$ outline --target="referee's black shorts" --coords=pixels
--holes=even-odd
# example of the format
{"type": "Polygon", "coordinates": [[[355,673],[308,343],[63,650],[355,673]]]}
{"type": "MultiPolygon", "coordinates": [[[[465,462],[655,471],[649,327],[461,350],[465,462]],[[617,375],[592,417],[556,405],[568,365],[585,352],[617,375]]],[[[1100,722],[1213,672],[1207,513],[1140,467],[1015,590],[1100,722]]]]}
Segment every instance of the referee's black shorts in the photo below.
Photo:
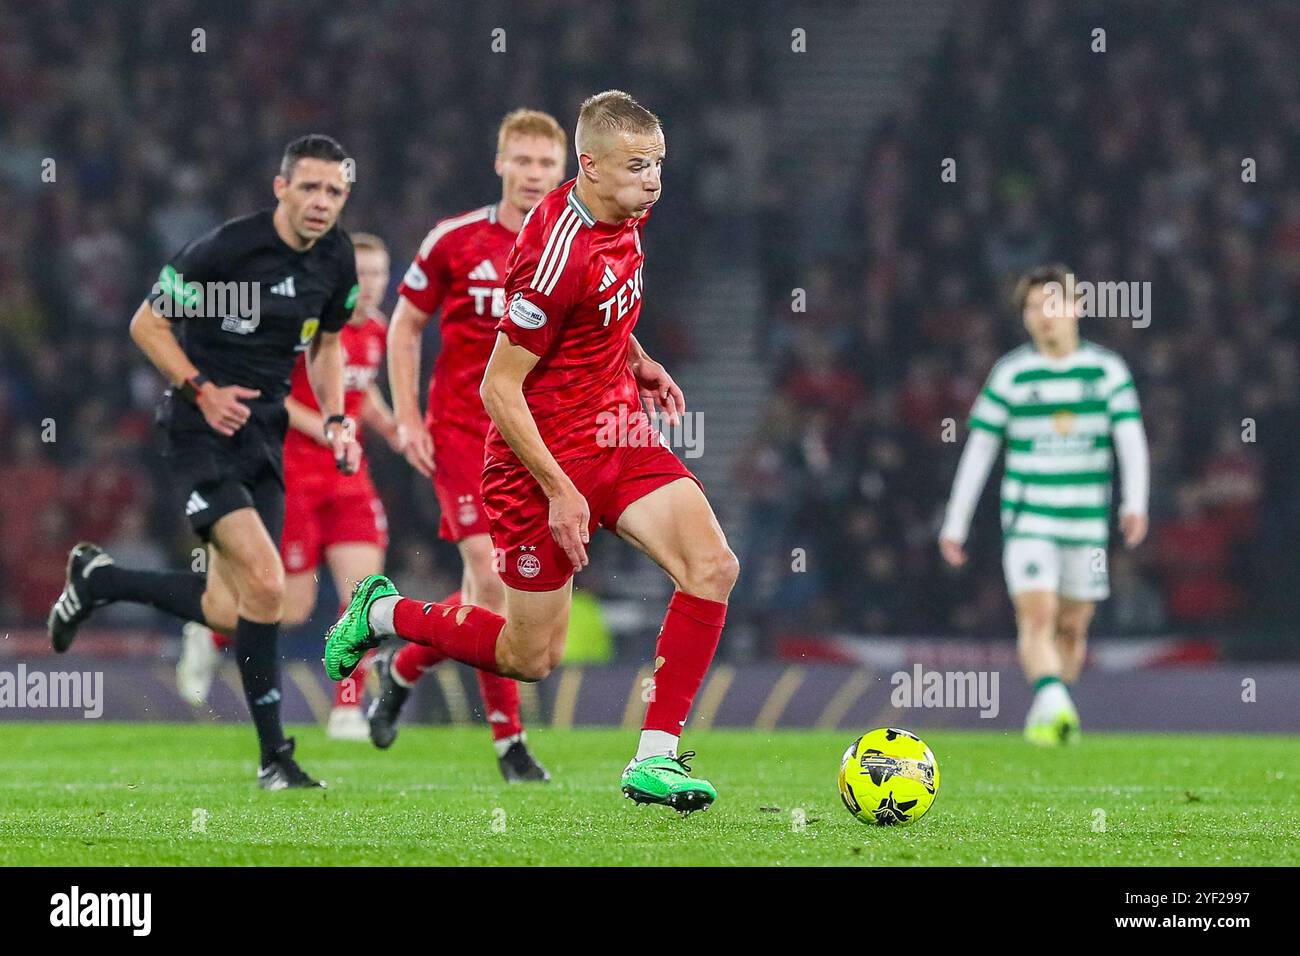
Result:
{"type": "Polygon", "coordinates": [[[195,405],[173,395],[164,401],[159,418],[163,454],[180,489],[186,493],[185,510],[192,529],[207,543],[216,520],[238,509],[254,507],[278,548],[280,542],[285,512],[283,465],[283,446],[288,424],[288,412],[282,403],[249,403],[253,411],[248,421],[230,438],[213,431],[195,405]]]}

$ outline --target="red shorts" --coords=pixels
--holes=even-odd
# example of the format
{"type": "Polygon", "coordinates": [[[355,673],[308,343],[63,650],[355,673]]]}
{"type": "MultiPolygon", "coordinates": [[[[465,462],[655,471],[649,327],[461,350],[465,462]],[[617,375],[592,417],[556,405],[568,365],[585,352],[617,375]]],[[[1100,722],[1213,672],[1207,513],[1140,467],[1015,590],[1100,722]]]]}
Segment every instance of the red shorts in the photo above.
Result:
{"type": "MultiPolygon", "coordinates": [[[[483,498],[490,521],[493,544],[504,557],[500,577],[509,587],[527,591],[550,591],[562,587],[574,573],[571,561],[553,537],[549,525],[549,502],[529,472],[520,463],[495,461],[483,472],[483,498]]],[[[671,450],[657,443],[645,446],[620,446],[597,456],[560,462],[563,469],[586,499],[590,511],[589,534],[601,526],[612,531],[627,506],[658,488],[684,477],[701,484],[671,450]]]]}
{"type": "Polygon", "coordinates": [[[388,526],[385,511],[364,464],[359,472],[351,476],[339,474],[333,467],[325,469],[286,467],[286,507],[280,551],[287,574],[310,572],[319,565],[326,549],[339,544],[352,543],[370,544],[386,551],[388,544],[388,526]]]}
{"type": "Polygon", "coordinates": [[[454,543],[476,534],[488,534],[490,529],[481,493],[486,435],[477,435],[472,431],[452,426],[430,428],[434,444],[434,488],[441,510],[439,537],[454,543]]]}

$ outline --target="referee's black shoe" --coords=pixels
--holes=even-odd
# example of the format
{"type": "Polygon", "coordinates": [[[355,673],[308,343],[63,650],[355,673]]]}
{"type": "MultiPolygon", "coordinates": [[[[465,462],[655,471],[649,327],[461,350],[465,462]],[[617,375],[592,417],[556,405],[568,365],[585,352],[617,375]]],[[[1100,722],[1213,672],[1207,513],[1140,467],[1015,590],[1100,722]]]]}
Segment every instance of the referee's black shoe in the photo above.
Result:
{"type": "Polygon", "coordinates": [[[290,738],[278,747],[268,762],[259,769],[258,783],[261,788],[267,790],[281,790],[295,788],[325,788],[325,783],[314,779],[300,768],[294,759],[295,739],[290,738]]]}
{"type": "Polygon", "coordinates": [[[386,749],[392,745],[398,733],[397,722],[400,711],[410,693],[410,688],[399,685],[392,674],[395,651],[375,656],[373,667],[378,676],[380,693],[372,702],[367,715],[370,738],[377,748],[386,749]]]}
{"type": "Polygon", "coordinates": [[[54,650],[58,653],[66,652],[75,639],[78,628],[90,615],[93,609],[108,602],[101,600],[96,600],[90,586],[89,572],[105,565],[113,563],[113,559],[97,546],[86,542],[80,542],[71,550],[67,564],[64,589],[54,604],[47,619],[47,630],[54,650]]]}

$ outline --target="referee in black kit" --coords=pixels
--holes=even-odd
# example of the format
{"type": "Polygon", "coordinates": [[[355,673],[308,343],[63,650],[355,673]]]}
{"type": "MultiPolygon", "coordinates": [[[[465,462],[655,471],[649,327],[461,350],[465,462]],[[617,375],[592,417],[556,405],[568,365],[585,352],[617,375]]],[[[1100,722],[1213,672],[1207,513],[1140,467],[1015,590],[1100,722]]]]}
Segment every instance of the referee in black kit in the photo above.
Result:
{"type": "Polygon", "coordinates": [[[338,333],[351,314],[358,292],[353,243],[336,223],[350,191],[346,156],[340,144],[326,135],[307,135],[288,144],[274,186],[277,207],[230,221],[186,246],[165,266],[150,298],[140,306],[130,324],[130,336],[172,385],[159,412],[165,455],[187,498],[185,511],[195,531],[208,545],[207,573],[135,571],[120,567],[97,545],[80,542],[70,554],[64,590],[51,610],[47,625],[54,650],[65,652],[94,608],[119,600],[144,603],[232,635],[243,687],[260,743],[259,785],[266,789],[322,786],[299,767],[281,726],[278,636],[285,575],[278,550],[284,515],[282,452],[289,417],[284,402],[297,353],[307,351],[307,369],[340,470],[355,471],[361,457],[354,426],[343,417],[343,353],[338,333]]]}

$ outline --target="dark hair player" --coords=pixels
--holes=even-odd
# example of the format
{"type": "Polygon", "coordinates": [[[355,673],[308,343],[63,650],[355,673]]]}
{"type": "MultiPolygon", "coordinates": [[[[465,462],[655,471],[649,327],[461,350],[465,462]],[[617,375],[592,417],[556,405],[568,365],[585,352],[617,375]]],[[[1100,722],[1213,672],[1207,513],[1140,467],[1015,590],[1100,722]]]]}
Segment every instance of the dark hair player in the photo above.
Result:
{"type": "Polygon", "coordinates": [[[130,336],[171,384],[160,409],[159,422],[169,466],[187,494],[186,513],[195,531],[208,545],[207,573],[139,571],[119,567],[95,544],[80,543],[70,553],[64,590],[51,610],[47,627],[56,652],[65,652],[94,608],[116,601],[141,602],[233,635],[238,667],[261,749],[258,784],[266,789],[321,786],[294,762],[294,740],[285,738],[281,727],[278,643],[285,575],[278,549],[284,514],[282,453],[288,420],[285,399],[297,353],[306,351],[308,373],[340,471],[353,472],[361,459],[353,425],[344,417],[343,360],[339,332],[350,316],[358,291],[353,243],[336,223],[350,190],[343,148],[327,135],[307,135],[289,143],[273,185],[277,206],[228,222],[191,243],[170,260],[130,323],[130,336]]]}

